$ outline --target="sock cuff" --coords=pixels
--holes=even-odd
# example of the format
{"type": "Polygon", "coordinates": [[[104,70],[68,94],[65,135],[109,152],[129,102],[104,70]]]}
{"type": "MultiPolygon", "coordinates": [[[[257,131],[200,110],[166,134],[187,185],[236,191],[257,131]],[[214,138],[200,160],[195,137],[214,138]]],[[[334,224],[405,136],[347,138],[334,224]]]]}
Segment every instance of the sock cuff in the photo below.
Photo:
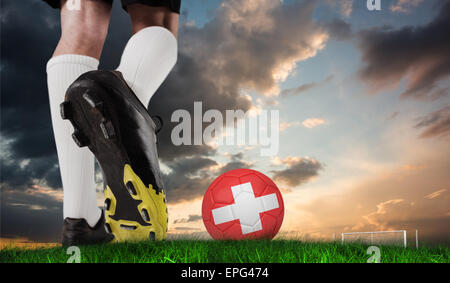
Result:
{"type": "Polygon", "coordinates": [[[171,31],[164,27],[160,26],[151,26],[141,29],[140,31],[133,35],[133,37],[136,37],[141,35],[142,34],[150,33],[162,35],[167,36],[165,37],[170,38],[175,41],[176,44],[177,40],[177,39],[171,31]]]}
{"type": "Polygon", "coordinates": [[[47,72],[53,67],[56,65],[61,64],[72,64],[83,65],[90,69],[97,69],[99,64],[99,60],[95,58],[89,56],[74,54],[66,54],[62,55],[59,55],[55,57],[52,57],[47,63],[47,64],[46,68],[47,72]]]}
{"type": "Polygon", "coordinates": [[[120,63],[117,70],[121,72],[125,80],[129,86],[135,93],[144,105],[147,105],[150,99],[166,78],[176,63],[178,50],[176,37],[168,29],[158,26],[152,26],[143,29],[132,36],[128,42],[122,55],[120,63]]]}
{"type": "MultiPolygon", "coordinates": [[[[131,57],[140,56],[142,57],[147,55],[148,50],[158,53],[158,56],[167,56],[175,58],[174,66],[177,60],[178,47],[178,43],[177,39],[171,31],[166,28],[159,26],[151,26],[142,29],[131,37],[128,42],[122,55],[120,63],[117,69],[120,71],[123,62],[124,56],[133,56],[131,57]],[[128,55],[126,51],[131,48],[133,52],[128,52],[128,55]]],[[[137,65],[137,68],[140,64],[140,60],[137,65]]],[[[128,57],[125,61],[130,61],[128,57]]],[[[129,64],[129,62],[125,62],[125,64],[129,64]]]]}

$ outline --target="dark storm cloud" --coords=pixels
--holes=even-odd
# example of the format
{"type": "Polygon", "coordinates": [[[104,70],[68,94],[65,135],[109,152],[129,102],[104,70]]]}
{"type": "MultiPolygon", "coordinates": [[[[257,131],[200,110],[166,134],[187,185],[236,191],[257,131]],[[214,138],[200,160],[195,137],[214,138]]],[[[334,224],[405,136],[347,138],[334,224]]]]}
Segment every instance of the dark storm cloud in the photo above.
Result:
{"type": "Polygon", "coordinates": [[[45,65],[52,52],[57,41],[58,33],[57,17],[53,16],[50,10],[44,8],[42,3],[35,1],[2,1],[1,27],[2,31],[1,68],[1,122],[2,154],[1,160],[2,166],[1,182],[21,189],[31,184],[34,178],[48,178],[48,184],[59,188],[60,182],[56,166],[57,162],[53,137],[50,121],[50,113],[46,88],[46,82],[45,65]],[[35,30],[37,29],[43,30],[44,36],[35,30]]]}
{"type": "Polygon", "coordinates": [[[212,166],[217,165],[216,161],[213,160],[208,158],[200,157],[193,157],[195,158],[178,159],[174,162],[169,163],[171,169],[178,174],[189,175],[196,174],[200,171],[206,168],[208,168],[212,166]]]}
{"type": "Polygon", "coordinates": [[[62,202],[47,194],[21,191],[7,190],[3,186],[1,194],[1,237],[14,238],[21,237],[34,241],[48,242],[49,241],[59,241],[61,236],[62,218],[62,202]]]}
{"type": "Polygon", "coordinates": [[[191,157],[189,158],[179,158],[173,161],[168,164],[172,171],[168,174],[164,175],[165,184],[167,189],[167,198],[169,202],[173,203],[190,200],[203,195],[207,188],[213,180],[213,176],[211,176],[211,167],[218,164],[212,159],[201,157],[191,157]]]}
{"type": "Polygon", "coordinates": [[[231,170],[246,168],[252,168],[253,166],[251,163],[240,160],[236,160],[228,163],[223,167],[221,169],[218,175],[225,173],[231,170]]]}
{"type": "Polygon", "coordinates": [[[224,166],[223,166],[217,174],[218,175],[220,175],[229,171],[237,169],[248,168],[252,168],[253,166],[252,162],[245,161],[244,153],[243,152],[239,152],[235,154],[227,154],[227,158],[228,157],[230,161],[224,166]]]}
{"type": "Polygon", "coordinates": [[[291,187],[295,187],[305,183],[309,181],[313,178],[317,176],[320,170],[323,169],[323,165],[318,161],[314,159],[302,158],[288,158],[282,162],[288,167],[282,170],[276,170],[272,171],[273,175],[272,177],[275,182],[279,182],[287,185],[291,187]]]}
{"type": "Polygon", "coordinates": [[[404,98],[435,99],[448,95],[449,89],[440,87],[439,83],[447,78],[450,74],[450,26],[450,1],[442,1],[440,11],[434,20],[427,25],[416,27],[406,27],[395,30],[390,27],[379,27],[363,31],[359,34],[362,59],[366,64],[360,71],[361,78],[368,83],[374,93],[388,88],[397,87],[403,78],[407,78],[407,88],[400,96],[404,98]]]}
{"type": "Polygon", "coordinates": [[[440,137],[444,137],[450,135],[450,106],[447,106],[437,111],[433,112],[428,115],[424,117],[419,118],[419,122],[415,126],[415,128],[424,129],[420,136],[423,138],[440,137]]]}
{"type": "Polygon", "coordinates": [[[235,154],[230,154],[229,156],[230,160],[235,161],[239,161],[239,160],[243,159],[244,155],[244,153],[243,152],[239,152],[235,154]]]}
{"type": "Polygon", "coordinates": [[[0,158],[1,166],[2,166],[1,170],[0,183],[16,190],[24,190],[28,188],[38,180],[42,181],[48,186],[52,188],[61,188],[61,182],[59,168],[55,161],[53,156],[47,158],[45,157],[22,160],[0,158]]]}
{"type": "Polygon", "coordinates": [[[350,39],[353,35],[351,25],[341,19],[335,19],[330,22],[324,23],[323,25],[329,33],[331,38],[337,40],[345,40],[350,39]]]}

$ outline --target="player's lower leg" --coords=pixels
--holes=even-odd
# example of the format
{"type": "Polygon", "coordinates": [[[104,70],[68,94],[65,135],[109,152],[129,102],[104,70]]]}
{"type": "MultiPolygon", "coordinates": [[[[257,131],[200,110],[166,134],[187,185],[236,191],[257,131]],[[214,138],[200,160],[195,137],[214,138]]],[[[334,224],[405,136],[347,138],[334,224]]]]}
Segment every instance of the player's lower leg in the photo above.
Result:
{"type": "Polygon", "coordinates": [[[97,225],[103,221],[101,210],[97,206],[96,199],[94,173],[94,156],[89,150],[78,148],[71,139],[72,129],[71,125],[63,121],[60,116],[60,105],[64,100],[65,93],[70,85],[82,74],[97,69],[99,63],[98,61],[108,26],[110,7],[106,3],[86,1],[87,8],[81,11],[73,12],[68,10],[63,2],[61,13],[62,35],[54,54],[47,65],[48,87],[52,121],[59,162],[60,170],[64,193],[64,212],[63,237],[62,241],[64,245],[87,244],[111,241],[111,236],[106,233],[102,225],[97,225]]]}

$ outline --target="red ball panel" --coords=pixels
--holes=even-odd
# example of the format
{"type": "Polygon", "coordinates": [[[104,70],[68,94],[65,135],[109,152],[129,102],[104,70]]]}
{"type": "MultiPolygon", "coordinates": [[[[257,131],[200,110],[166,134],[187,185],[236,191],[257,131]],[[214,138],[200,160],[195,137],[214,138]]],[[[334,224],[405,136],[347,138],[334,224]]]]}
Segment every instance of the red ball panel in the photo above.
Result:
{"type": "Polygon", "coordinates": [[[234,203],[234,201],[231,189],[223,189],[241,184],[239,178],[235,177],[223,176],[215,185],[207,189],[212,191],[211,192],[212,198],[214,200],[215,204],[213,208],[217,208],[222,206],[229,205],[234,203]]]}

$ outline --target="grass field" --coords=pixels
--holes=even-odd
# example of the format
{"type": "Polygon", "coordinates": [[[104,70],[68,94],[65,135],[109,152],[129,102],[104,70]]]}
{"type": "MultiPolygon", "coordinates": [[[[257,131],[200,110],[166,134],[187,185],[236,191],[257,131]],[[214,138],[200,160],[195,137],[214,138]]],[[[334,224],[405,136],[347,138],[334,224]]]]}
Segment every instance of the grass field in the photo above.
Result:
{"type": "MultiPolygon", "coordinates": [[[[176,241],[117,244],[111,245],[85,246],[80,247],[81,253],[81,262],[88,263],[108,262],[117,263],[231,263],[366,263],[370,255],[365,254],[368,246],[350,244],[344,245],[333,243],[307,243],[291,240],[257,241],[207,241],[180,240],[176,241]]],[[[449,263],[449,247],[422,247],[417,250],[413,248],[389,247],[381,247],[381,263],[449,263]]],[[[0,262],[19,262],[23,263],[32,262],[46,263],[67,262],[70,256],[66,254],[66,249],[59,247],[47,248],[25,249],[18,247],[6,247],[0,251],[0,262]]]]}

